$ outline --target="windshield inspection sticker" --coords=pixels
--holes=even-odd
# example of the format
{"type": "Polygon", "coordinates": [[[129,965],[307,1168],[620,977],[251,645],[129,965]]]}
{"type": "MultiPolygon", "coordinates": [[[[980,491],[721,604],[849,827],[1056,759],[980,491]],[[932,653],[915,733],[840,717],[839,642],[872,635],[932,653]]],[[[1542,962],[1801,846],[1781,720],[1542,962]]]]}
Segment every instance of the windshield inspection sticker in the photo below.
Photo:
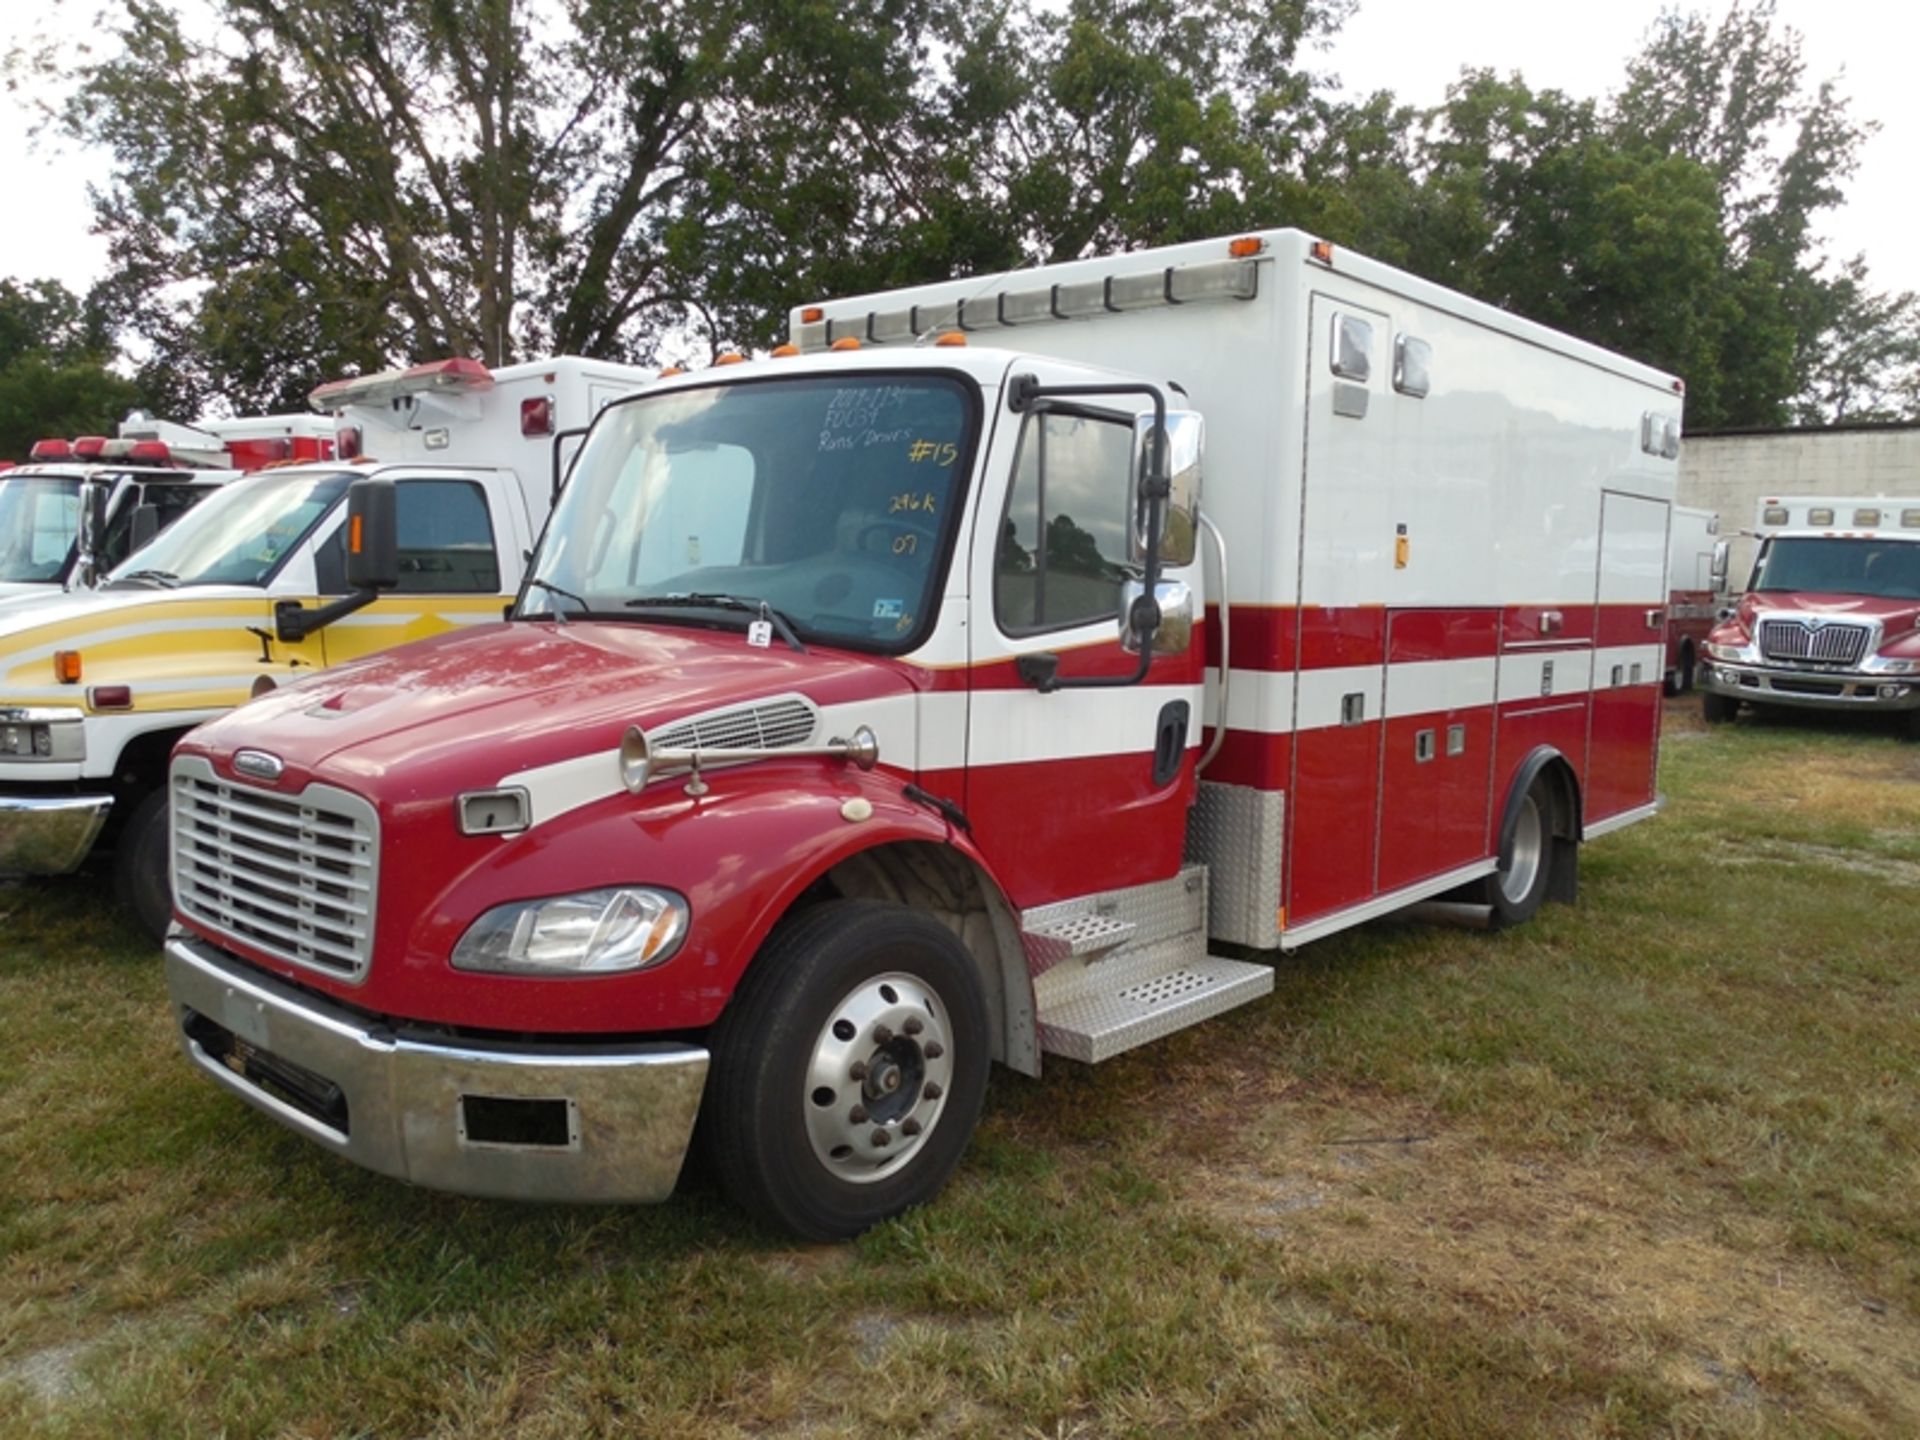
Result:
{"type": "Polygon", "coordinates": [[[748,645],[760,648],[770,648],[773,632],[773,627],[770,621],[762,619],[752,621],[747,628],[746,636],[748,645]]]}
{"type": "Polygon", "coordinates": [[[900,598],[885,598],[874,601],[873,618],[877,620],[900,618],[904,612],[904,601],[900,598]]]}

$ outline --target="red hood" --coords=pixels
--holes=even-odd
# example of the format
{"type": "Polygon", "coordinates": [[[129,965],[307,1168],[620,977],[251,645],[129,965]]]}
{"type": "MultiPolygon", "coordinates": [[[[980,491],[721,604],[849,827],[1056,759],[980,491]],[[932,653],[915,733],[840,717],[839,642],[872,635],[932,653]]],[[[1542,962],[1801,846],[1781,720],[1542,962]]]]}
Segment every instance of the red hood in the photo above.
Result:
{"type": "Polygon", "coordinates": [[[1828,592],[1782,592],[1750,592],[1738,603],[1737,616],[1742,626],[1750,628],[1757,613],[1802,613],[1838,619],[1850,619],[1880,622],[1885,639],[1890,640],[1908,634],[1920,620],[1920,601],[1828,592]]]}
{"type": "Polygon", "coordinates": [[[286,769],[273,789],[296,792],[318,773],[377,800],[402,801],[491,784],[500,776],[615,747],[628,724],[652,728],[684,716],[767,696],[798,692],[820,705],[875,699],[913,691],[916,671],[889,660],[814,647],[807,653],[750,647],[741,633],[621,624],[516,622],[462,630],[393,649],[270,694],[196,730],[180,748],[205,754],[225,773],[232,753],[246,747],[279,756],[286,769]],[[378,783],[391,767],[399,767],[405,793],[378,783]]]}

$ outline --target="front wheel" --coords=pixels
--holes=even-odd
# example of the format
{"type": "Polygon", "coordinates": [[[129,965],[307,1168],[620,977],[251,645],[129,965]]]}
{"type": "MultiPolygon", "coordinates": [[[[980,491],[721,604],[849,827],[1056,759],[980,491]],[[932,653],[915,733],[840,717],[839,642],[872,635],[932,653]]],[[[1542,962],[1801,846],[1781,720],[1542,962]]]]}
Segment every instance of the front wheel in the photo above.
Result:
{"type": "Polygon", "coordinates": [[[955,1169],[978,1117],[988,1073],[989,1026],[984,995],[971,957],[950,931],[928,916],[892,904],[831,900],[780,926],[756,960],[712,1036],[713,1059],[702,1120],[703,1141],[721,1185],[734,1201],[772,1227],[815,1240],[844,1240],[933,1197],[955,1169]]]}
{"type": "Polygon", "coordinates": [[[164,785],[144,797],[134,809],[119,838],[114,857],[115,896],[154,940],[162,939],[171,920],[172,908],[168,788],[164,785]]]}

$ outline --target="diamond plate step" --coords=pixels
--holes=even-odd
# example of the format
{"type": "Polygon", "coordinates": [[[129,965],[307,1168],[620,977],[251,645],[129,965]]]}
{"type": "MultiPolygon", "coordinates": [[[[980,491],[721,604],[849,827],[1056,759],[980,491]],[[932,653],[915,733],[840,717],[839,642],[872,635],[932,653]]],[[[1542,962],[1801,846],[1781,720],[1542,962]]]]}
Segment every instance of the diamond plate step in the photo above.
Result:
{"type": "Polygon", "coordinates": [[[1113,951],[1133,937],[1138,928],[1134,922],[1091,913],[1082,913],[1036,924],[1023,930],[1022,935],[1030,964],[1050,965],[1074,957],[1092,959],[1113,951]]]}
{"type": "Polygon", "coordinates": [[[1125,977],[1116,985],[1089,991],[1041,1010],[1037,1022],[1042,1051],[1093,1064],[1268,994],[1274,986],[1274,970],[1268,966],[1205,954],[1150,975],[1125,977]]]}

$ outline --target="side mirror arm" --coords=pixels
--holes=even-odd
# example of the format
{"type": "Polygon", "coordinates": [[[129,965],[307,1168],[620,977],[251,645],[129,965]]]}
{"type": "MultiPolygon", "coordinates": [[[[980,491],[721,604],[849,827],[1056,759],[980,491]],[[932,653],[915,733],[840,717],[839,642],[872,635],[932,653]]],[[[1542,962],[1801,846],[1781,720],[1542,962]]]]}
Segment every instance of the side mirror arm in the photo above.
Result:
{"type": "Polygon", "coordinates": [[[283,643],[297,643],[338,620],[358,611],[380,598],[381,591],[366,589],[326,603],[311,610],[304,608],[298,600],[288,599],[277,602],[275,608],[275,637],[283,643]]]}

